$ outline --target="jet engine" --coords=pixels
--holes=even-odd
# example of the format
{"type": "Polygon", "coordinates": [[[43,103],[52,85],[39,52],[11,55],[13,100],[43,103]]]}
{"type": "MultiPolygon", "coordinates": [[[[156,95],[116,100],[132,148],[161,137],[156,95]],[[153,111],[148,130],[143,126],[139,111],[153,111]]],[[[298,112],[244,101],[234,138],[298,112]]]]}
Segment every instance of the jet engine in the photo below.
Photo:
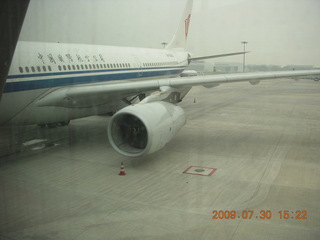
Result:
{"type": "Polygon", "coordinates": [[[164,147],[178,132],[182,128],[186,122],[186,118],[185,113],[181,107],[167,102],[157,101],[159,102],[154,102],[142,104],[131,105],[122,109],[115,114],[111,119],[108,126],[108,134],[109,142],[116,151],[125,156],[133,157],[137,157],[156,152],[164,147]]]}
{"type": "Polygon", "coordinates": [[[249,83],[252,85],[258,85],[260,82],[260,80],[249,80],[249,83]]]}

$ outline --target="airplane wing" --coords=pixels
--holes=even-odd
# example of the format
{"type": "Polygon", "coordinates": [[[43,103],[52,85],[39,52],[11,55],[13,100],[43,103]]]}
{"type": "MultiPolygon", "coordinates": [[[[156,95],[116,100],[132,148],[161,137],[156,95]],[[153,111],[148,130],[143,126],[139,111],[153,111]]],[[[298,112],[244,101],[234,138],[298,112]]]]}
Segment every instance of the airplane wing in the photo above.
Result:
{"type": "Polygon", "coordinates": [[[225,57],[229,56],[240,55],[245,54],[250,52],[247,51],[245,52],[241,52],[227,53],[223,54],[211,55],[207,56],[195,57],[191,57],[187,60],[191,61],[196,60],[201,60],[215,58],[225,57]]]}
{"type": "Polygon", "coordinates": [[[230,74],[222,74],[202,76],[182,77],[158,79],[142,81],[130,81],[118,83],[113,83],[89,85],[79,85],[71,87],[66,87],[60,88],[52,92],[45,96],[37,102],[37,106],[52,106],[75,107],[84,107],[84,105],[93,102],[98,105],[107,100],[114,97],[121,98],[150,91],[155,91],[165,87],[177,88],[197,86],[199,85],[208,86],[215,86],[224,83],[228,83],[249,81],[251,84],[255,84],[262,80],[282,78],[300,78],[320,75],[320,70],[304,70],[302,71],[287,71],[265,72],[236,73],[230,74]]]}

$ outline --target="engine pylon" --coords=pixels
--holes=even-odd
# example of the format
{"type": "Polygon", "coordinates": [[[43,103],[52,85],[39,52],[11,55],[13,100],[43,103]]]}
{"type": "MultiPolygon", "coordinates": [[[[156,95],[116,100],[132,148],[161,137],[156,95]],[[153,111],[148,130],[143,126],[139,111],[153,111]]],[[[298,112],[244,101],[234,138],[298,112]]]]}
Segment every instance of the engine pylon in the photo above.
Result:
{"type": "Polygon", "coordinates": [[[122,176],[126,175],[123,162],[121,162],[120,172],[119,175],[122,176]]]}

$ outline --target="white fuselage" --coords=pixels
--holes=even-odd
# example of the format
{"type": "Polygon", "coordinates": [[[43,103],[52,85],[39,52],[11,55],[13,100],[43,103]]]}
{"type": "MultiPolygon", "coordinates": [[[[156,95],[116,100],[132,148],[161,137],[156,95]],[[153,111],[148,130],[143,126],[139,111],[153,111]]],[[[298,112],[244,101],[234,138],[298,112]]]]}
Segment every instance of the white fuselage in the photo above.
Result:
{"type": "Polygon", "coordinates": [[[115,99],[102,105],[83,108],[65,108],[53,107],[36,107],[32,104],[57,88],[77,86],[85,84],[89,85],[107,83],[111,84],[121,81],[140,81],[153,78],[173,77],[178,75],[188,66],[188,53],[185,51],[177,51],[171,50],[107,46],[74,44],[31,42],[18,42],[9,72],[0,105],[0,124],[9,123],[28,124],[32,123],[53,122],[61,121],[113,111],[120,107],[121,99],[115,99]]]}

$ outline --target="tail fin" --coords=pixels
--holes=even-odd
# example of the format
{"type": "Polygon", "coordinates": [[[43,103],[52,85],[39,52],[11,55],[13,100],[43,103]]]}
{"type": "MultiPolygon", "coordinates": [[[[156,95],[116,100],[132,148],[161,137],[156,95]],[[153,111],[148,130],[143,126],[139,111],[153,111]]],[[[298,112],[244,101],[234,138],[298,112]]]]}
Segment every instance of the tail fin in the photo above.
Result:
{"type": "Polygon", "coordinates": [[[186,45],[187,35],[188,37],[188,31],[191,15],[193,0],[188,0],[185,7],[180,23],[177,29],[175,34],[172,39],[169,43],[166,48],[169,49],[185,49],[186,45]]]}

